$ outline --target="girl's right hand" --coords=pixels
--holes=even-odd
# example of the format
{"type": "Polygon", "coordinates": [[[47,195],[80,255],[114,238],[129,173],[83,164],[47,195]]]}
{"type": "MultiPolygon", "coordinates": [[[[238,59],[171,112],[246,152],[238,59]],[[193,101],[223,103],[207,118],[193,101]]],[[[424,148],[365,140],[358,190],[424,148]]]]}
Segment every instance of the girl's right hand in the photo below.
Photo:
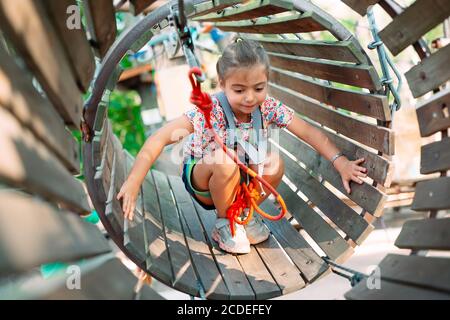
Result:
{"type": "Polygon", "coordinates": [[[136,205],[137,196],[139,192],[139,186],[134,184],[128,180],[122,185],[122,186],[117,196],[117,200],[119,200],[123,198],[122,204],[122,208],[124,215],[124,217],[130,220],[131,221],[133,220],[134,212],[136,205]]]}

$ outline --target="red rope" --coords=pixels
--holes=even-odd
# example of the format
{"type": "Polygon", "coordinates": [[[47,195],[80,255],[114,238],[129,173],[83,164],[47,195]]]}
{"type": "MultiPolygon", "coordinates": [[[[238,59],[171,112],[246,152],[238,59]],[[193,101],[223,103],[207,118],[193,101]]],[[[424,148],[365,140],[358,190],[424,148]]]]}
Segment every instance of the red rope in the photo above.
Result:
{"type": "Polygon", "coordinates": [[[255,210],[264,217],[271,220],[279,220],[284,216],[287,210],[284,201],[279,193],[264,179],[240,161],[237,154],[230,152],[220,137],[215,131],[210,121],[210,116],[212,109],[212,101],[209,94],[202,92],[200,83],[195,81],[193,74],[201,76],[202,72],[198,67],[193,67],[189,72],[189,79],[193,89],[191,95],[190,100],[203,114],[205,118],[205,127],[212,130],[215,140],[229,157],[246,173],[252,177],[248,187],[244,182],[239,186],[237,191],[235,200],[227,210],[227,217],[230,222],[231,233],[234,237],[235,231],[235,227],[234,222],[241,224],[247,224],[253,216],[253,211],[255,210]],[[266,187],[275,197],[277,201],[281,206],[281,210],[279,214],[275,216],[269,214],[260,209],[256,202],[261,196],[256,188],[257,180],[266,187]],[[244,220],[239,219],[245,208],[249,208],[248,217],[244,220]]]}

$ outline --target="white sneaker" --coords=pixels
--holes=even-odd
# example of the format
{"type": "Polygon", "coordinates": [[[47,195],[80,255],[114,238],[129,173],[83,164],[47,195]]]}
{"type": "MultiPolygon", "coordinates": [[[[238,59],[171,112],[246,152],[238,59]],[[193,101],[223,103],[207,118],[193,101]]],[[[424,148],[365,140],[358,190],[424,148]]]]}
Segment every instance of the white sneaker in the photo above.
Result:
{"type": "Polygon", "coordinates": [[[228,253],[245,254],[250,252],[250,244],[248,238],[247,240],[246,232],[243,226],[235,223],[235,235],[236,236],[232,237],[229,223],[229,220],[224,218],[218,218],[213,229],[212,234],[212,239],[218,243],[220,248],[228,253]]]}
{"type": "Polygon", "coordinates": [[[252,219],[245,225],[244,226],[248,240],[249,240],[250,244],[254,245],[262,242],[268,239],[270,232],[264,223],[263,223],[261,218],[259,214],[255,212],[253,215],[252,219]]]}

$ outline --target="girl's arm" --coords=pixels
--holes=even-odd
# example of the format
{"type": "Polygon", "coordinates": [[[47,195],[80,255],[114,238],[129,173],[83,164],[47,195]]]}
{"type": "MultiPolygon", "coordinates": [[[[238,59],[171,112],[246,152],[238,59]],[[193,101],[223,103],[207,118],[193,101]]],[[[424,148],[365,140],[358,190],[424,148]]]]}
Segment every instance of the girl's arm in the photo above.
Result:
{"type": "MultiPolygon", "coordinates": [[[[340,152],[337,148],[323,132],[311,125],[294,114],[293,119],[287,127],[287,129],[299,138],[303,140],[313,147],[319,153],[325,158],[330,161],[340,152]]],[[[358,177],[366,177],[367,169],[358,165],[364,162],[364,157],[354,161],[350,161],[346,156],[340,156],[333,161],[333,165],[338,172],[340,173],[345,190],[350,194],[351,190],[349,184],[351,180],[361,184],[364,182],[358,177]]]]}
{"type": "Polygon", "coordinates": [[[152,165],[160,155],[165,146],[172,144],[179,141],[189,134],[193,132],[193,127],[187,116],[183,115],[171,121],[159,129],[152,135],[148,138],[136,157],[134,164],[127,178],[117,196],[118,201],[123,197],[122,207],[125,218],[132,220],[133,218],[136,200],[141,185],[152,165]]]}

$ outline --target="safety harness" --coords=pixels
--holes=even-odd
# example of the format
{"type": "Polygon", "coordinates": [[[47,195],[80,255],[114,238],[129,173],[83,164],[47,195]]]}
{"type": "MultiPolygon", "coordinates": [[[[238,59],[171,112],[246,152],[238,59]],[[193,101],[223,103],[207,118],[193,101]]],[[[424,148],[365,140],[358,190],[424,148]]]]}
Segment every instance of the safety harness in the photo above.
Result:
{"type": "MultiPolygon", "coordinates": [[[[211,97],[206,93],[202,92],[200,82],[194,80],[194,76],[200,76],[203,72],[197,67],[192,67],[189,72],[189,79],[193,88],[190,100],[199,110],[204,115],[205,121],[205,128],[212,130],[215,141],[224,151],[239,167],[248,176],[248,180],[251,178],[247,185],[245,181],[241,183],[238,188],[234,202],[227,210],[227,217],[230,222],[230,227],[231,233],[234,237],[235,231],[235,223],[243,225],[248,223],[251,219],[255,210],[265,218],[272,220],[278,220],[284,217],[287,210],[284,201],[281,196],[269,183],[243,163],[239,158],[237,154],[231,152],[214,129],[210,122],[212,107],[213,107],[211,97]],[[263,185],[273,194],[281,209],[280,213],[274,217],[260,209],[256,202],[261,196],[256,187],[257,180],[263,185]],[[246,208],[250,208],[247,217],[241,219],[242,214],[246,208]]],[[[231,143],[240,143],[250,150],[251,150],[250,144],[246,145],[241,139],[227,139],[231,143]]],[[[234,119],[231,113],[231,117],[227,117],[228,124],[235,127],[234,119]]],[[[262,128],[261,114],[257,112],[253,119],[260,119],[261,123],[260,127],[262,128]]],[[[222,105],[229,109],[231,111],[228,101],[222,105]]],[[[260,160],[258,157],[256,160],[260,160]]]]}

